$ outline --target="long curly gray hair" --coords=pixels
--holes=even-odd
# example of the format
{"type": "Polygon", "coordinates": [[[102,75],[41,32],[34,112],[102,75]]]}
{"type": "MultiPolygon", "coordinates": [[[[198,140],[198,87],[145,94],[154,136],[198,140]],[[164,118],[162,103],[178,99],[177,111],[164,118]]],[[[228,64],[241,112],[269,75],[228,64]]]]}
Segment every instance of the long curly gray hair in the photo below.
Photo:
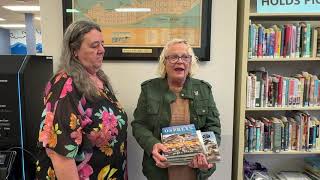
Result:
{"type": "MultiPolygon", "coordinates": [[[[101,29],[98,24],[94,23],[95,22],[82,20],[80,21],[76,21],[69,25],[64,34],[62,50],[60,58],[60,64],[57,72],[64,71],[73,78],[73,81],[78,90],[88,99],[92,100],[98,97],[97,93],[97,89],[90,78],[88,73],[86,70],[74,54],[75,51],[80,49],[80,47],[84,39],[85,34],[86,34],[92,30],[95,29],[101,32],[101,29]]],[[[101,69],[96,73],[100,80],[102,80],[109,90],[113,93],[113,90],[109,81],[109,79],[105,73],[101,69]]]]}

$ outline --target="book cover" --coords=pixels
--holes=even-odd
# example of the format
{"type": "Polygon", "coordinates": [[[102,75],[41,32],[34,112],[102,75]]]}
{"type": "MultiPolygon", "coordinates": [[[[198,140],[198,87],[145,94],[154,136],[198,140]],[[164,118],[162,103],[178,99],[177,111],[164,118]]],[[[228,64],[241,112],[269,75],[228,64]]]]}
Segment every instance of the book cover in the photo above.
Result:
{"type": "Polygon", "coordinates": [[[216,162],[222,161],[221,160],[221,156],[220,156],[218,144],[215,136],[214,132],[210,131],[208,132],[201,132],[202,137],[204,145],[205,153],[206,151],[207,160],[209,163],[216,162]]]}
{"type": "Polygon", "coordinates": [[[188,125],[184,125],[174,126],[162,128],[162,132],[161,136],[162,142],[168,149],[168,152],[164,152],[164,156],[167,157],[172,156],[179,157],[183,157],[187,155],[194,154],[201,152],[203,152],[202,146],[201,146],[199,138],[198,138],[194,124],[190,124],[188,125]]]}

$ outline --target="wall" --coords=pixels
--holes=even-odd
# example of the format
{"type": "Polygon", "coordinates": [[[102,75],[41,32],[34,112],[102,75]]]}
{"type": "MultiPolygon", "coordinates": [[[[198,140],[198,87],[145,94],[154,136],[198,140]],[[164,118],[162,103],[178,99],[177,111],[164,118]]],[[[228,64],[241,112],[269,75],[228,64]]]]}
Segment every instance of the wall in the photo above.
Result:
{"type": "Polygon", "coordinates": [[[58,60],[61,49],[63,35],[62,12],[62,1],[58,0],[51,1],[45,0],[39,0],[40,9],[41,25],[42,42],[43,46],[43,54],[53,56],[53,67],[55,71],[58,64],[57,58],[58,60]]]}
{"type": "Polygon", "coordinates": [[[8,29],[6,29],[0,28],[0,54],[10,54],[10,33],[8,29]]]}
{"type": "MultiPolygon", "coordinates": [[[[236,32],[237,0],[225,0],[223,1],[213,1],[212,17],[211,62],[200,62],[200,70],[196,76],[196,78],[204,79],[213,85],[213,89],[214,97],[221,115],[222,131],[222,143],[220,148],[223,160],[217,166],[217,171],[209,180],[227,180],[231,179],[232,154],[232,142],[234,99],[235,55],[236,37],[236,32]]],[[[147,79],[156,77],[156,62],[144,62],[138,61],[132,62],[124,61],[120,62],[106,61],[103,66],[103,70],[108,74],[111,79],[118,98],[126,109],[130,123],[134,119],[132,115],[140,92],[140,83],[147,79]]],[[[43,39],[43,49],[45,54],[54,56],[55,69],[58,63],[56,58],[60,55],[58,49],[60,47],[62,36],[62,26],[61,15],[56,12],[61,12],[61,2],[40,0],[41,12],[41,18],[45,19],[42,26],[43,39]],[[45,45],[50,44],[50,47],[45,45]]],[[[129,180],[140,180],[144,179],[141,170],[142,151],[132,136],[131,125],[128,130],[128,153],[129,175],[129,180]]]]}

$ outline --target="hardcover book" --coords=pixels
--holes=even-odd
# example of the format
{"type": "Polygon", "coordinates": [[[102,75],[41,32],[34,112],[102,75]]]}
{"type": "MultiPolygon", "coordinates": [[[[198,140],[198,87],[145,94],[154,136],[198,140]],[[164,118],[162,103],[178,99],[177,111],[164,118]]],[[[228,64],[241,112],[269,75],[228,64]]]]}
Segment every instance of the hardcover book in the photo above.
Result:
{"type": "Polygon", "coordinates": [[[205,152],[207,157],[207,161],[210,163],[214,162],[218,162],[221,161],[221,157],[219,151],[218,145],[214,132],[210,131],[208,132],[201,132],[202,137],[204,145],[205,152]]]}
{"type": "Polygon", "coordinates": [[[181,157],[192,156],[203,151],[199,138],[198,138],[194,124],[188,124],[190,125],[186,125],[174,126],[162,128],[162,132],[161,136],[162,142],[168,149],[168,152],[164,152],[164,156],[168,158],[169,157],[181,157]]]}

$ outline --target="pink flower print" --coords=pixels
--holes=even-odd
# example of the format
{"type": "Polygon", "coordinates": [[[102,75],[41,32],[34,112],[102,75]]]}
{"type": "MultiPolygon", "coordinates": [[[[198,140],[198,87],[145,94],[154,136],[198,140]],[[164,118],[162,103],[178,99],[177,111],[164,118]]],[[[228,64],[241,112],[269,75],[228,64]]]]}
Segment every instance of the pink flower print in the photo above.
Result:
{"type": "Polygon", "coordinates": [[[51,103],[49,101],[46,105],[46,112],[52,111],[51,110],[51,103]]]}
{"type": "Polygon", "coordinates": [[[72,91],[72,79],[70,78],[68,78],[64,85],[64,86],[60,95],[60,98],[64,98],[65,97],[67,93],[72,91]]]}
{"type": "Polygon", "coordinates": [[[81,180],[90,180],[90,175],[94,174],[93,173],[93,169],[90,165],[86,164],[82,167],[82,168],[78,170],[79,175],[80,179],[81,180]]]}
{"type": "Polygon", "coordinates": [[[92,153],[86,153],[85,155],[85,159],[77,166],[78,170],[78,175],[79,173],[80,180],[89,180],[90,175],[93,174],[93,170],[91,166],[87,164],[90,160],[92,156],[92,153]]]}
{"type": "Polygon", "coordinates": [[[56,76],[54,83],[55,85],[63,76],[63,78],[67,78],[67,74],[65,72],[61,71],[57,74],[60,74],[56,76]]]}
{"type": "Polygon", "coordinates": [[[72,140],[73,138],[77,145],[80,145],[82,142],[82,128],[80,127],[76,130],[78,131],[73,131],[70,136],[71,136],[72,140]]]}
{"type": "Polygon", "coordinates": [[[110,115],[109,114],[107,111],[103,111],[102,116],[103,123],[104,122],[106,122],[109,118],[110,115]]]}
{"type": "Polygon", "coordinates": [[[92,108],[87,108],[85,111],[82,105],[83,100],[80,100],[79,104],[78,105],[78,110],[82,117],[81,120],[81,127],[83,128],[87,125],[92,123],[92,120],[90,118],[92,115],[92,108]]]}
{"type": "Polygon", "coordinates": [[[89,117],[93,116],[92,115],[92,108],[87,108],[85,111],[85,115],[89,117]]]}
{"type": "Polygon", "coordinates": [[[53,124],[54,114],[52,112],[48,111],[46,114],[46,116],[44,121],[44,125],[42,130],[40,130],[39,135],[39,141],[43,143],[43,147],[46,147],[47,145],[53,137],[53,133],[54,129],[53,128],[53,124]]]}
{"type": "Polygon", "coordinates": [[[112,128],[117,126],[118,122],[115,115],[106,111],[103,111],[102,117],[103,125],[105,125],[107,127],[112,128]]]}
{"type": "Polygon", "coordinates": [[[92,120],[86,116],[81,120],[81,127],[83,128],[87,126],[87,125],[92,123],[92,120]]]}
{"type": "Polygon", "coordinates": [[[45,89],[45,96],[49,96],[48,95],[51,89],[51,85],[52,86],[50,81],[49,81],[46,86],[45,89]]]}
{"type": "Polygon", "coordinates": [[[101,137],[101,133],[99,132],[93,131],[92,130],[88,136],[89,140],[91,141],[92,145],[99,147],[101,146],[99,145],[103,145],[103,141],[102,143],[103,139],[101,137]]]}
{"type": "Polygon", "coordinates": [[[86,98],[83,96],[80,101],[82,106],[85,106],[86,102],[86,98]]]}

